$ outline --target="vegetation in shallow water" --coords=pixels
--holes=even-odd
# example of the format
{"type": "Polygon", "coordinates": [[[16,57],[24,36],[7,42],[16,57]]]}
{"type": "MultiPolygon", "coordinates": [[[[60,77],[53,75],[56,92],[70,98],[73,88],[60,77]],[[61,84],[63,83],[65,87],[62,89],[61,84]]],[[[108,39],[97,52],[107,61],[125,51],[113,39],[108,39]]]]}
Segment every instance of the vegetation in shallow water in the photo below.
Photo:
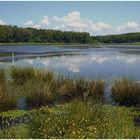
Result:
{"type": "Polygon", "coordinates": [[[127,79],[128,78],[121,78],[123,79],[119,79],[115,80],[112,86],[112,97],[116,103],[118,103],[120,105],[132,106],[136,106],[140,105],[140,83],[136,83],[135,81],[127,79]]]}

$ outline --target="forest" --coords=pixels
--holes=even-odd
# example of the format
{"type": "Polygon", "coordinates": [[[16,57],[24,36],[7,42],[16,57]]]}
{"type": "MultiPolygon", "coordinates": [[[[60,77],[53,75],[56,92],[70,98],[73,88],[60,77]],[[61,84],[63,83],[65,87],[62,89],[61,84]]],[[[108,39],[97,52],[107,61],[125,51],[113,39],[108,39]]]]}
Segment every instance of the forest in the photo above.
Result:
{"type": "Polygon", "coordinates": [[[86,32],[82,32],[64,31],[48,29],[43,29],[27,28],[23,28],[15,26],[7,25],[0,25],[0,43],[33,43],[31,42],[40,43],[129,43],[140,42],[140,32],[134,33],[130,33],[115,35],[96,36],[92,36],[88,33],[86,32]]]}

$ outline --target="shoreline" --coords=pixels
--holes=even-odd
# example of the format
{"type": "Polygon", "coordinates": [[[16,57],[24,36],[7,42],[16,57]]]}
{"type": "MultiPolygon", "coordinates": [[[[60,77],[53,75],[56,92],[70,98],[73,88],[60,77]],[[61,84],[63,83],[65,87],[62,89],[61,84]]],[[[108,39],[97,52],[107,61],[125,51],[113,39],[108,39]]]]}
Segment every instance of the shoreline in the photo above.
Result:
{"type": "Polygon", "coordinates": [[[106,45],[104,46],[108,45],[112,45],[115,46],[113,45],[120,46],[120,45],[127,46],[125,45],[139,46],[140,44],[140,42],[126,43],[58,43],[60,42],[54,43],[45,43],[31,42],[21,42],[17,43],[0,43],[0,46],[5,46],[9,45],[7,46],[20,45],[48,45],[59,46],[63,45],[63,46],[67,45],[65,46],[81,46],[88,47],[86,46],[91,47],[95,47],[96,46],[101,47],[102,45],[106,45]]]}

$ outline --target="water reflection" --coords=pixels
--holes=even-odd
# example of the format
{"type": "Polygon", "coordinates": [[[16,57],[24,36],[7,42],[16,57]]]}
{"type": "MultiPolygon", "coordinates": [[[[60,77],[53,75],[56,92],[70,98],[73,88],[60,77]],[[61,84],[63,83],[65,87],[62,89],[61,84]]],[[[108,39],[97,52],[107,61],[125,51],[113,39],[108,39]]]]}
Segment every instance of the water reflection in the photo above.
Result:
{"type": "MultiPolygon", "coordinates": [[[[140,55],[130,54],[118,51],[119,50],[105,49],[106,50],[99,49],[93,50],[95,49],[85,49],[80,52],[80,54],[66,55],[54,55],[50,57],[46,56],[43,57],[39,56],[33,58],[29,58],[17,59],[16,58],[15,65],[22,66],[31,66],[43,68],[48,68],[52,69],[57,72],[65,75],[70,74],[74,74],[84,76],[91,78],[91,76],[95,77],[109,78],[121,76],[127,76],[134,79],[139,80],[140,80],[140,73],[139,75],[140,67],[140,55]]],[[[10,64],[10,61],[5,64],[10,64]]],[[[1,62],[2,66],[3,62],[1,62]]]]}

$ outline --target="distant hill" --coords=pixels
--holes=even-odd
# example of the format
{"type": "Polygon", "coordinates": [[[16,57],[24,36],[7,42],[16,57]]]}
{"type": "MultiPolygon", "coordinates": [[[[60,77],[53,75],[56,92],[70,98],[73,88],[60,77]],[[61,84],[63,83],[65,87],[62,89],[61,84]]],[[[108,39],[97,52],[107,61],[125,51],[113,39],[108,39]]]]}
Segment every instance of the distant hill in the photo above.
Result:
{"type": "Polygon", "coordinates": [[[108,43],[129,43],[140,42],[140,32],[137,32],[133,33],[129,33],[116,35],[112,35],[98,36],[91,36],[91,41],[93,42],[108,43]]]}
{"type": "Polygon", "coordinates": [[[27,28],[23,28],[15,26],[5,25],[0,25],[0,43],[29,43],[33,42],[40,43],[129,43],[140,42],[140,32],[133,33],[129,33],[116,35],[95,36],[90,36],[90,34],[86,32],[81,32],[63,31],[57,30],[43,29],[27,28]]]}
{"type": "Polygon", "coordinates": [[[0,43],[17,43],[26,42],[49,43],[57,43],[55,42],[64,43],[90,43],[90,34],[85,32],[72,32],[56,30],[41,29],[29,28],[20,28],[16,26],[14,26],[0,25],[0,43]]]}

